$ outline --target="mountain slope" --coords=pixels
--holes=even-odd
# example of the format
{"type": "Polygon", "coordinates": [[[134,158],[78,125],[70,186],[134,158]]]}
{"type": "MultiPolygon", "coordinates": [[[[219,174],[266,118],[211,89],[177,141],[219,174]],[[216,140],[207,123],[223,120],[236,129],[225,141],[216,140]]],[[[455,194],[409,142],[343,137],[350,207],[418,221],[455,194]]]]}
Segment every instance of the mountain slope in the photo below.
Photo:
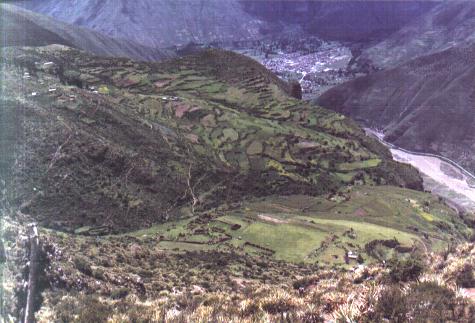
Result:
{"type": "Polygon", "coordinates": [[[387,39],[372,47],[364,51],[360,58],[361,62],[370,62],[377,67],[393,67],[401,63],[417,57],[445,50],[453,46],[465,43],[471,44],[475,43],[475,2],[471,1],[443,1],[431,10],[408,25],[402,28],[387,39]]]}
{"type": "Polygon", "coordinates": [[[379,39],[398,29],[406,23],[432,7],[432,2],[418,1],[405,2],[397,1],[344,1],[288,1],[278,0],[274,1],[236,0],[145,0],[134,2],[122,0],[91,0],[83,1],[65,0],[61,1],[45,0],[34,0],[23,3],[27,8],[70,23],[91,28],[111,36],[134,40],[149,46],[160,47],[185,44],[189,42],[202,43],[225,41],[255,40],[265,37],[279,36],[283,33],[295,31],[300,34],[304,32],[335,40],[358,40],[379,39]]]}
{"type": "Polygon", "coordinates": [[[419,175],[412,168],[393,162],[388,151],[374,140],[369,138],[349,119],[331,112],[291,98],[287,95],[288,85],[256,62],[241,55],[213,50],[161,64],[138,63],[126,60],[93,57],[72,49],[52,46],[44,48],[6,51],[14,64],[6,69],[5,107],[14,107],[23,128],[23,152],[21,162],[25,166],[17,176],[17,200],[25,214],[32,212],[47,226],[70,228],[107,225],[116,231],[145,226],[183,212],[182,207],[204,210],[222,203],[238,201],[244,198],[277,194],[305,194],[316,195],[334,191],[343,185],[357,180],[369,183],[389,183],[415,188],[421,188],[419,175]],[[17,71],[29,71],[31,77],[22,80],[17,71]],[[17,99],[19,81],[25,101],[17,99]],[[44,66],[43,62],[53,62],[52,66],[44,66]]]}
{"type": "Polygon", "coordinates": [[[2,46],[42,46],[50,44],[60,44],[78,48],[98,55],[127,57],[140,60],[152,61],[174,56],[171,52],[155,49],[141,45],[130,40],[120,40],[111,38],[94,31],[79,27],[66,24],[45,16],[8,4],[0,4],[0,10],[2,17],[2,21],[0,22],[1,40],[2,46]]]}
{"type": "MultiPolygon", "coordinates": [[[[14,217],[5,222],[8,283],[5,311],[18,319],[22,298],[13,296],[25,292],[23,272],[28,258],[24,244],[26,227],[14,221],[38,222],[42,249],[41,262],[48,265],[40,271],[42,300],[37,315],[42,321],[75,320],[86,322],[104,322],[108,320],[157,321],[176,315],[167,310],[175,302],[184,309],[183,295],[194,302],[216,301],[219,292],[242,301],[246,286],[267,289],[281,284],[301,294],[319,279],[309,275],[322,274],[331,278],[326,286],[341,286],[347,290],[357,288],[373,274],[363,273],[350,279],[334,269],[357,265],[353,251],[368,268],[397,257],[406,258],[447,247],[446,243],[466,240],[470,231],[463,219],[436,197],[424,192],[397,187],[401,185],[421,190],[420,176],[412,167],[392,161],[389,151],[377,141],[367,136],[349,118],[288,96],[289,85],[251,59],[231,52],[212,50],[161,63],[140,63],[125,59],[97,57],[65,46],[53,45],[45,47],[7,48],[1,66],[4,79],[0,104],[0,120],[10,120],[7,136],[1,143],[14,148],[13,180],[7,180],[7,194],[14,217]],[[138,299],[154,306],[156,313],[139,304],[138,299]],[[114,310],[102,305],[102,301],[116,305],[114,310]],[[335,281],[335,274],[345,280],[341,285],[335,281]],[[326,274],[321,268],[333,268],[326,274]]],[[[278,320],[282,313],[280,300],[276,305],[259,305],[253,311],[231,312],[220,318],[255,321],[254,313],[267,313],[271,321],[278,320]]],[[[322,299],[315,308],[303,310],[312,319],[324,312],[329,315],[338,311],[338,307],[322,299]]],[[[175,321],[185,321],[184,312],[175,321]]],[[[0,154],[1,165],[8,164],[0,154]]],[[[196,316],[189,321],[205,320],[196,316]]]]}
{"type": "Polygon", "coordinates": [[[438,153],[460,162],[471,170],[475,170],[475,157],[473,153],[475,145],[475,45],[458,47],[416,59],[392,69],[382,71],[348,82],[329,90],[318,99],[319,104],[350,116],[369,126],[384,128],[387,140],[399,146],[412,150],[438,153]]]}
{"type": "Polygon", "coordinates": [[[246,11],[266,21],[274,22],[278,21],[288,25],[296,24],[301,26],[305,32],[326,39],[344,41],[366,41],[383,39],[433,7],[435,3],[424,1],[361,1],[357,0],[341,1],[307,1],[291,0],[261,1],[243,0],[242,3],[246,11]]]}
{"type": "Polygon", "coordinates": [[[25,4],[27,8],[56,18],[70,23],[91,28],[110,36],[133,40],[148,46],[161,47],[184,44],[191,41],[198,42],[244,40],[259,38],[261,34],[259,30],[263,22],[250,16],[244,12],[238,2],[234,0],[216,1],[200,0],[196,1],[154,0],[149,0],[133,2],[129,1],[101,0],[76,1],[68,0],[59,2],[55,1],[30,1],[25,4]]]}

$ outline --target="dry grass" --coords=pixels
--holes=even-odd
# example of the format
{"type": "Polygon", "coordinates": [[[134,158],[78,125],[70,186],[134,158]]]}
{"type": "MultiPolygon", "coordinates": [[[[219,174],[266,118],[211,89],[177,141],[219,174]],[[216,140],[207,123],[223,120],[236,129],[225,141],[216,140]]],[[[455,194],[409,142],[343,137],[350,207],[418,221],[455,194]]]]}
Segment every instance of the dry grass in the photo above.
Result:
{"type": "MultiPolygon", "coordinates": [[[[421,315],[439,315],[439,310],[420,312],[417,304],[396,304],[401,299],[407,298],[415,302],[436,299],[443,300],[443,304],[429,304],[429,306],[445,306],[451,310],[444,311],[445,319],[450,319],[460,322],[470,322],[475,316],[475,308],[473,302],[465,297],[452,278],[465,262],[474,260],[465,256],[473,254],[474,246],[462,245],[447,257],[447,267],[440,269],[429,266],[419,280],[393,285],[387,277],[387,270],[380,266],[367,267],[335,275],[333,271],[322,271],[312,276],[304,277],[292,286],[281,285],[275,286],[255,281],[252,286],[231,293],[198,291],[194,293],[163,293],[163,296],[152,300],[144,300],[132,294],[121,300],[114,300],[79,294],[54,295],[51,291],[45,294],[46,301],[38,314],[39,322],[57,321],[60,317],[72,322],[87,322],[92,317],[85,317],[81,310],[85,306],[91,309],[104,311],[107,322],[258,322],[273,322],[283,320],[295,322],[320,322],[331,320],[338,322],[350,322],[373,321],[379,319],[391,319],[387,313],[381,313],[380,298],[385,297],[384,302],[394,302],[395,311],[393,315],[406,316],[408,321],[420,319],[421,315]],[[391,290],[400,295],[400,298],[391,299],[392,295],[391,290]],[[361,277],[368,277],[360,283],[353,282],[361,281],[361,277]]],[[[439,255],[434,254],[429,256],[438,260],[439,255]]]]}

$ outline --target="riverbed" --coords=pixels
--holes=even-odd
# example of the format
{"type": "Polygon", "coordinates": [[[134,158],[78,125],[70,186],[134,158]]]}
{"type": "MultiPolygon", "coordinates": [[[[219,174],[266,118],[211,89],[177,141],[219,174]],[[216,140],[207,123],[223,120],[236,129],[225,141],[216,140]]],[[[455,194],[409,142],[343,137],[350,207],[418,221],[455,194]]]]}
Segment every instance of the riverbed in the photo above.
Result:
{"type": "Polygon", "coordinates": [[[470,211],[475,212],[475,188],[472,184],[473,178],[461,169],[442,159],[435,156],[426,156],[416,153],[412,153],[406,150],[400,149],[384,141],[384,133],[370,129],[366,129],[367,133],[379,139],[384,144],[390,148],[394,160],[412,165],[419,170],[423,178],[425,190],[431,191],[433,193],[446,199],[452,206],[456,207],[460,210],[470,211]]]}
{"type": "Polygon", "coordinates": [[[430,191],[451,201],[467,210],[475,211],[475,188],[470,186],[468,177],[455,167],[448,163],[438,158],[434,157],[423,156],[412,154],[396,149],[391,149],[392,156],[397,161],[410,164],[417,168],[423,175],[425,189],[430,191]],[[446,171],[450,168],[450,172],[446,171]]]}

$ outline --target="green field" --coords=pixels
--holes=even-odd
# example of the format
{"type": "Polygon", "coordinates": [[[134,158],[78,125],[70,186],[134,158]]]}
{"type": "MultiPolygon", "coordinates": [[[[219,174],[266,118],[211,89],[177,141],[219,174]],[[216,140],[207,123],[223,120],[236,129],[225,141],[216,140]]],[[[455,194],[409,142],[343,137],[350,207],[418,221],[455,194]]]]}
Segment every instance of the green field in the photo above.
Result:
{"type": "MultiPolygon", "coordinates": [[[[302,195],[280,196],[251,200],[243,203],[240,207],[227,210],[225,215],[215,216],[204,224],[196,217],[160,225],[128,234],[143,239],[160,236],[174,240],[158,242],[160,247],[167,250],[230,250],[234,248],[253,254],[270,255],[275,259],[293,262],[317,262],[325,264],[344,264],[346,252],[351,251],[357,254],[361,254],[367,263],[377,260],[366,251],[367,244],[379,240],[396,240],[401,248],[428,250],[437,250],[446,246],[452,237],[461,240],[465,239],[470,231],[454,214],[452,210],[439,202],[437,198],[426,193],[387,186],[357,186],[330,197],[311,197],[302,195]],[[216,242],[217,238],[226,236],[230,238],[223,242],[216,242]],[[207,244],[198,244],[207,240],[207,244]]],[[[378,253],[390,255],[396,251],[379,247],[378,253]]]]}

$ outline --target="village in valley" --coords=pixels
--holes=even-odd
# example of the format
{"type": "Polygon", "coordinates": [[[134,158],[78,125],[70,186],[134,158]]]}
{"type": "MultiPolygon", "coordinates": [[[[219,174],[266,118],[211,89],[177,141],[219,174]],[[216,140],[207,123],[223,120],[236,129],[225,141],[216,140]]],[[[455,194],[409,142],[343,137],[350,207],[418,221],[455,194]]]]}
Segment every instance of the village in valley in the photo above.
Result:
{"type": "Polygon", "coordinates": [[[334,41],[324,41],[315,37],[302,39],[262,42],[255,44],[244,44],[233,50],[240,53],[255,59],[282,78],[286,80],[298,80],[301,85],[304,99],[312,99],[317,97],[331,87],[342,83],[358,76],[355,71],[349,70],[348,66],[352,60],[352,54],[351,49],[347,45],[334,41]]]}

